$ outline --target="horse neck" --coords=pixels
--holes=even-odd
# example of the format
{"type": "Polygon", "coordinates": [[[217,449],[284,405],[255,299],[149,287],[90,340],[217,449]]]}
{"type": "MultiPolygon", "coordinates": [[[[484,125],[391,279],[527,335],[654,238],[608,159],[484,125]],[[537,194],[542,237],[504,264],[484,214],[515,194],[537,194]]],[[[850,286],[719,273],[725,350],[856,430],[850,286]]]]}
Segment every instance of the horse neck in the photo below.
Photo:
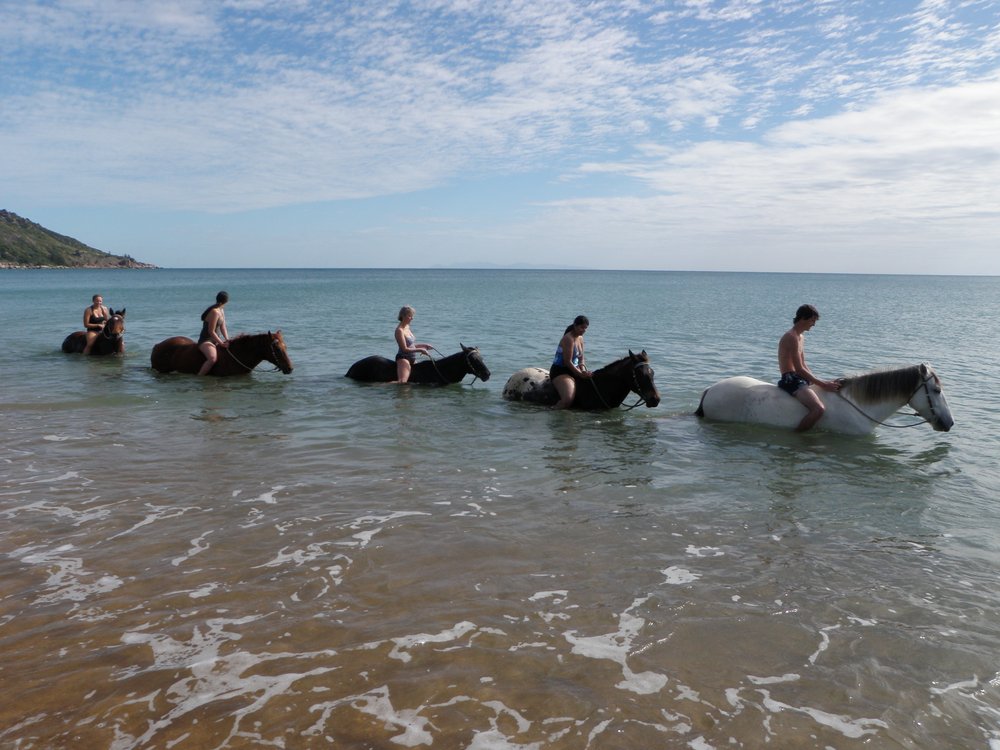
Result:
{"type": "Polygon", "coordinates": [[[234,356],[243,364],[251,369],[269,356],[270,352],[270,343],[268,334],[243,335],[229,341],[229,348],[234,356]]]}
{"type": "Polygon", "coordinates": [[[919,365],[895,370],[878,371],[847,379],[841,389],[840,393],[855,403],[871,416],[881,419],[892,414],[909,401],[921,383],[919,365]]]}
{"type": "Polygon", "coordinates": [[[603,367],[593,373],[594,384],[601,396],[608,406],[618,406],[624,401],[631,389],[632,383],[631,376],[631,360],[627,357],[603,367]]]}
{"type": "Polygon", "coordinates": [[[449,382],[457,382],[470,372],[464,352],[460,352],[447,356],[433,362],[431,367],[436,367],[437,372],[449,382]]]}

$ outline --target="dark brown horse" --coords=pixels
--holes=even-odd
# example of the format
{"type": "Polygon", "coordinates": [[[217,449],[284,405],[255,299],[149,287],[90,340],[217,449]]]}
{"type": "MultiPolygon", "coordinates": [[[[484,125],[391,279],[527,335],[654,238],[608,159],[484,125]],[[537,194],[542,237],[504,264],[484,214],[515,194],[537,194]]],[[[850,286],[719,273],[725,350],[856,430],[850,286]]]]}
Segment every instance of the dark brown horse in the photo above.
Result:
{"type": "MultiPolygon", "coordinates": [[[[89,353],[93,355],[124,354],[125,349],[124,339],[125,329],[125,307],[119,311],[109,310],[110,316],[98,334],[89,353]]],[[[77,331],[67,335],[62,344],[62,351],[66,353],[82,353],[86,345],[86,331],[77,331]]]]}
{"type": "MultiPolygon", "coordinates": [[[[640,402],[649,407],[656,407],[660,401],[660,396],[655,386],[648,356],[644,350],[638,355],[629,350],[629,355],[594,372],[592,379],[578,379],[572,408],[587,410],[611,409],[620,406],[631,391],[639,395],[640,402]]],[[[503,390],[503,397],[508,400],[521,401],[551,406],[557,403],[559,397],[546,369],[530,367],[518,371],[509,378],[503,390]]]]}
{"type": "MultiPolygon", "coordinates": [[[[215,376],[245,375],[251,371],[262,361],[267,360],[283,373],[288,375],[294,368],[288,356],[282,334],[280,330],[274,333],[246,334],[231,339],[228,346],[218,348],[218,359],[208,374],[215,376]]],[[[206,359],[194,340],[182,336],[175,336],[154,345],[151,354],[151,366],[162,374],[174,371],[190,374],[197,374],[206,359]]]]}
{"type": "MultiPolygon", "coordinates": [[[[476,347],[466,347],[460,343],[461,351],[439,359],[420,360],[413,364],[410,377],[408,382],[418,384],[444,385],[458,383],[468,374],[485,381],[489,380],[491,374],[476,347]]],[[[397,380],[397,367],[394,361],[378,355],[374,355],[358,361],[351,366],[345,376],[363,382],[391,382],[397,380]]]]}

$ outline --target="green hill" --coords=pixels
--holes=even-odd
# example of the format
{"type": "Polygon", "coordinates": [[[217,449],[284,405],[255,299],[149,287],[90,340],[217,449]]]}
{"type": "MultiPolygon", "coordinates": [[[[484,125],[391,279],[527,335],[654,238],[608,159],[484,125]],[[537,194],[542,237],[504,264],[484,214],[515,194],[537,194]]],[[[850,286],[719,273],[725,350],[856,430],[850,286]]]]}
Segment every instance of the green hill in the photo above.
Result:
{"type": "Polygon", "coordinates": [[[118,256],[95,249],[73,238],[59,234],[6,210],[0,210],[0,268],[39,267],[129,268],[156,268],[152,265],[139,262],[127,255],[118,256]]]}

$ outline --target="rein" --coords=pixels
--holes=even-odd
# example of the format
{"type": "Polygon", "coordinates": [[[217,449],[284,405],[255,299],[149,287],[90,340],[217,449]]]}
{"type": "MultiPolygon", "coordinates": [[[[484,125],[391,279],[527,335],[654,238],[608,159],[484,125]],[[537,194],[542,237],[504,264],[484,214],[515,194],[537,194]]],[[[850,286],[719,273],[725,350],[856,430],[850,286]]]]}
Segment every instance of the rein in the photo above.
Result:
{"type": "MultiPolygon", "coordinates": [[[[646,404],[646,398],[641,394],[636,371],[643,366],[648,366],[648,362],[637,362],[632,369],[632,379],[634,388],[630,389],[637,394],[638,400],[634,404],[624,407],[626,411],[631,410],[642,404],[646,404]]],[[[593,378],[589,379],[593,387],[595,392],[605,408],[610,409],[611,407],[604,398],[593,378]]]]}
{"type": "MultiPolygon", "coordinates": [[[[253,367],[248,366],[233,354],[231,350],[231,346],[224,347],[224,349],[235,362],[249,372],[253,370],[253,367]]],[[[271,355],[274,359],[278,359],[274,344],[274,340],[270,339],[270,345],[271,355]]],[[[277,372],[282,369],[275,364],[271,370],[265,370],[262,372],[277,372]]]]}
{"type": "MultiPolygon", "coordinates": [[[[440,380],[442,385],[447,385],[451,383],[441,372],[435,359],[425,352],[422,352],[427,356],[440,380]]],[[[465,362],[468,373],[473,375],[473,379],[472,384],[474,384],[479,377],[471,366],[471,357],[472,353],[476,349],[471,349],[465,353],[465,362]]],[[[435,347],[431,346],[428,348],[432,349],[440,355],[442,359],[446,358],[435,347]]]]}
{"type": "MultiPolygon", "coordinates": [[[[872,422],[881,426],[890,428],[901,429],[919,426],[925,423],[929,423],[932,421],[921,417],[921,421],[903,425],[895,425],[876,419],[865,412],[856,404],[847,398],[837,390],[837,395],[860,414],[872,422]]],[[[907,400],[908,403],[922,386],[928,396],[928,403],[932,416],[936,418],[937,416],[934,409],[927,384],[934,376],[930,375],[921,382],[911,393],[907,400]]],[[[912,416],[920,416],[918,413],[912,416]]]]}

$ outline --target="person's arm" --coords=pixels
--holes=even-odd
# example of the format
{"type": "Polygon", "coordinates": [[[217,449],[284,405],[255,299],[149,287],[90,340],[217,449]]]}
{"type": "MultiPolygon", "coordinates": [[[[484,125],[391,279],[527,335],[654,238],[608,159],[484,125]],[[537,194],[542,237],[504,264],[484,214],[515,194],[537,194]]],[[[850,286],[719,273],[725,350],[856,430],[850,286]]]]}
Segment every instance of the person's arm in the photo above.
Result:
{"type": "MultiPolygon", "coordinates": [[[[573,378],[588,378],[592,376],[590,372],[582,369],[573,363],[573,351],[575,342],[571,333],[566,333],[560,343],[563,353],[563,364],[571,371],[573,378]]],[[[581,365],[582,363],[582,346],[581,348],[581,365]]]]}
{"type": "Polygon", "coordinates": [[[220,345],[227,345],[229,341],[229,336],[225,317],[223,312],[219,311],[219,314],[223,338],[220,345]]]}
{"type": "MultiPolygon", "coordinates": [[[[219,346],[224,345],[227,340],[220,337],[217,331],[219,325],[221,313],[217,308],[213,308],[208,313],[205,321],[208,328],[208,334],[211,341],[219,346]]],[[[225,332],[224,319],[223,321],[223,332],[225,332]]]]}
{"type": "Polygon", "coordinates": [[[795,370],[797,374],[805,379],[810,383],[822,389],[830,391],[838,391],[841,385],[836,381],[826,381],[819,378],[810,371],[805,362],[804,354],[800,353],[798,359],[797,365],[795,370]]]}

